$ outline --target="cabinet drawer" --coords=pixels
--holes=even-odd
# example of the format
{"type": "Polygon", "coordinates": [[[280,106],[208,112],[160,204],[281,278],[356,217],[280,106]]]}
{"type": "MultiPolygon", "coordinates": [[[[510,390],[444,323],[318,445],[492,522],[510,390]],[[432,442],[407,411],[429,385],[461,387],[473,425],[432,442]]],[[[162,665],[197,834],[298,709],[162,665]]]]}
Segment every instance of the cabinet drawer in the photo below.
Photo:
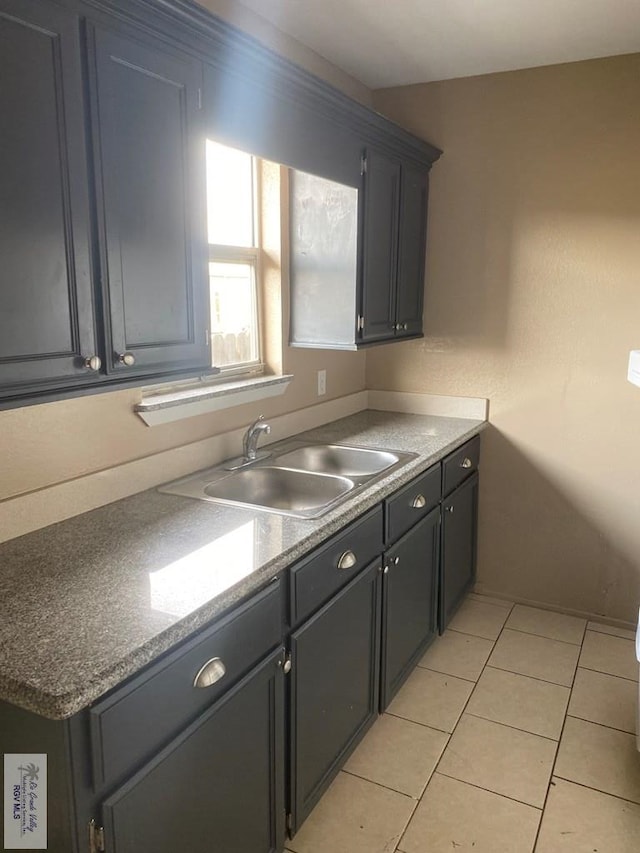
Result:
{"type": "Polygon", "coordinates": [[[385,542],[388,544],[396,540],[430,512],[440,501],[441,494],[440,490],[441,478],[440,465],[436,464],[401,489],[391,498],[385,502],[385,542]]]}
{"type": "Polygon", "coordinates": [[[478,468],[480,451],[480,436],[475,436],[456,451],[443,460],[442,479],[442,495],[446,496],[478,468]]]}
{"type": "Polygon", "coordinates": [[[90,726],[94,784],[95,788],[118,779],[129,769],[147,759],[240,678],[261,658],[281,643],[283,624],[281,580],[278,580],[181,647],[104,699],[97,702],[90,710],[90,726]],[[205,664],[215,658],[223,663],[213,670],[213,683],[203,689],[194,686],[194,680],[205,664]]]}
{"type": "Polygon", "coordinates": [[[290,573],[290,591],[291,623],[293,628],[330,598],[334,593],[351,580],[363,568],[381,553],[383,544],[382,506],[378,506],[359,520],[353,523],[310,556],[293,567],[290,573]]]}

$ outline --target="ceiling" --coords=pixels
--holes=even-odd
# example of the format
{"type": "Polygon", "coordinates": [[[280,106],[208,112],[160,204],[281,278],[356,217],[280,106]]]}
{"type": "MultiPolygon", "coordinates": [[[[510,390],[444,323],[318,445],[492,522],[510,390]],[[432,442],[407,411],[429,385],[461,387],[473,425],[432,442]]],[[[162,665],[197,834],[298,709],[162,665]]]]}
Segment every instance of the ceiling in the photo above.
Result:
{"type": "Polygon", "coordinates": [[[244,5],[373,89],[552,64],[640,51],[640,0],[239,0],[244,5]]]}

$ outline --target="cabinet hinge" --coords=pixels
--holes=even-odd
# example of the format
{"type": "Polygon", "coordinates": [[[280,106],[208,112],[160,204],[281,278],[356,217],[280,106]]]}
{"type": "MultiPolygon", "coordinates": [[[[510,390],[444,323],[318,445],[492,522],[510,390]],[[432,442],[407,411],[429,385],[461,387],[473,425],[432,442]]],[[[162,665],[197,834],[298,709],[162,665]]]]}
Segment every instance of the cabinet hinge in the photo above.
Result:
{"type": "Polygon", "coordinates": [[[91,819],[88,825],[89,847],[89,853],[104,853],[105,849],[104,834],[104,828],[100,826],[97,826],[95,820],[91,819]]]}
{"type": "Polygon", "coordinates": [[[198,87],[197,94],[197,106],[200,111],[202,108],[202,89],[198,87]]]}
{"type": "Polygon", "coordinates": [[[365,175],[367,171],[367,158],[365,154],[361,154],[361,176],[365,175]]]}
{"type": "Polygon", "coordinates": [[[364,322],[365,320],[364,315],[358,315],[357,320],[357,330],[359,331],[363,331],[364,329],[364,322]]]}

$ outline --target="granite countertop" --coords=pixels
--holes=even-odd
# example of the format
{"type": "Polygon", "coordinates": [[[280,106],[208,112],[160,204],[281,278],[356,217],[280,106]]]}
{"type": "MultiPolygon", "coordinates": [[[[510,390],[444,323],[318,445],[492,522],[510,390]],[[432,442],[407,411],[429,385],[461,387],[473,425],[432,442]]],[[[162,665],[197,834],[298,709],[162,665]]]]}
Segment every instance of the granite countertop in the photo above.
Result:
{"type": "Polygon", "coordinates": [[[277,445],[284,446],[301,441],[338,442],[416,452],[417,457],[319,519],[305,520],[169,495],[149,490],[1,544],[0,555],[0,698],[51,719],[62,719],[74,714],[274,577],[312,548],[484,428],[485,421],[373,411],[365,411],[301,434],[277,445]]]}

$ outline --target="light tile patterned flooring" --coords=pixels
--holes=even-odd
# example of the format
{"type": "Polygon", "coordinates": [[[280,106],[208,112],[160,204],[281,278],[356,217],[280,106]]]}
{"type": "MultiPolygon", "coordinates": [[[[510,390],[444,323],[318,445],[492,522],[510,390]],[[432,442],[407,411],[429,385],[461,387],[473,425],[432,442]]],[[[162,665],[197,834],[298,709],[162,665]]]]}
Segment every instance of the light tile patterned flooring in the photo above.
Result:
{"type": "Polygon", "coordinates": [[[472,594],[467,598],[445,634],[433,643],[383,716],[379,718],[288,847],[294,853],[513,853],[636,853],[640,850],[640,756],[635,747],[635,720],[638,697],[638,672],[633,633],[572,617],[472,594]]]}

